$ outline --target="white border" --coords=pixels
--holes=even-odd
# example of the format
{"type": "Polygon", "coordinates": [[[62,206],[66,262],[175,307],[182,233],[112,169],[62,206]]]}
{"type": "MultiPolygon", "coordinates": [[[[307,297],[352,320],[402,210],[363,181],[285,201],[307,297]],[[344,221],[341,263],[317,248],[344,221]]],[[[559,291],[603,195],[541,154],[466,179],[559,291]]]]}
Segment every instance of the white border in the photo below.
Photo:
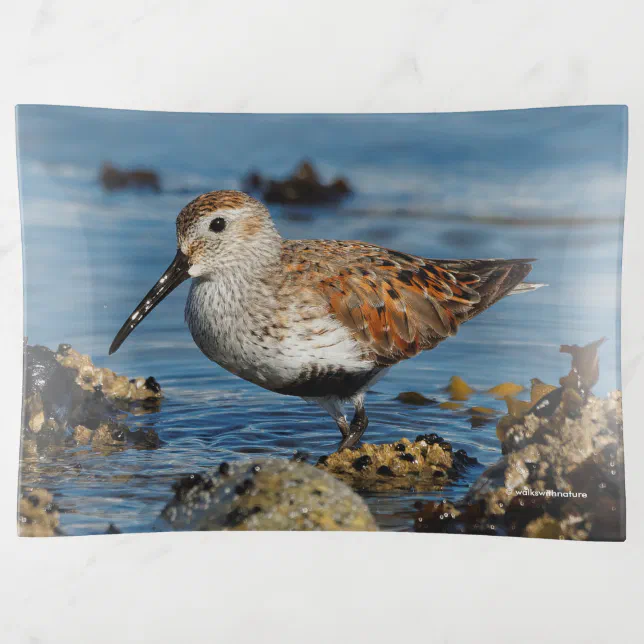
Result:
{"type": "Polygon", "coordinates": [[[3,340],[1,376],[0,531],[3,560],[1,571],[4,642],[248,642],[405,641],[412,637],[448,642],[639,641],[642,567],[642,470],[638,463],[643,440],[638,405],[644,386],[642,255],[639,247],[644,233],[644,101],[642,17],[639,1],[429,1],[221,2],[110,2],[7,3],[0,21],[0,51],[2,63],[1,144],[0,336],[3,340]],[[629,157],[623,291],[623,371],[625,396],[628,524],[625,544],[585,544],[464,536],[373,534],[159,534],[41,540],[17,539],[14,520],[20,407],[22,314],[18,207],[13,107],[17,103],[45,103],[181,111],[314,111],[318,112],[455,111],[581,104],[616,103],[629,105],[629,157]]]}

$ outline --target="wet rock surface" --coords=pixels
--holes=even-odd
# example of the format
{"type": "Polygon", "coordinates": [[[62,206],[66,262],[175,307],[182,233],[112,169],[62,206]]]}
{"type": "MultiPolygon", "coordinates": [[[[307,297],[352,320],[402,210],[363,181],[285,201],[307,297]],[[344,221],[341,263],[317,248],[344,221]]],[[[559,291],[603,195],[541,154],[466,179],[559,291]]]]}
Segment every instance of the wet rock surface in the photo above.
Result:
{"type": "Polygon", "coordinates": [[[316,465],[359,491],[382,491],[398,489],[432,490],[439,489],[447,482],[456,478],[465,467],[477,464],[477,460],[468,456],[464,450],[453,451],[451,444],[435,433],[418,436],[413,443],[406,438],[389,444],[364,444],[355,450],[346,449],[320,458],[316,465]]]}
{"type": "Polygon", "coordinates": [[[95,447],[157,447],[160,441],[153,430],[131,431],[122,421],[124,415],[122,411],[147,402],[158,405],[161,394],[160,386],[152,379],[137,379],[132,381],[109,370],[95,367],[88,356],[83,356],[67,345],[61,345],[56,353],[45,347],[27,345],[25,349],[22,442],[23,455],[38,452],[47,447],[73,447],[83,445],[91,445],[95,447]]]}
{"type": "Polygon", "coordinates": [[[459,503],[435,502],[424,504],[416,515],[415,526],[417,531],[473,533],[582,540],[621,540],[625,539],[624,474],[621,393],[615,392],[602,399],[589,393],[598,376],[597,350],[600,341],[584,347],[564,347],[573,357],[573,368],[557,387],[532,379],[531,401],[518,401],[506,396],[509,414],[498,421],[497,434],[502,444],[503,458],[485,471],[459,503]]]}
{"type": "Polygon", "coordinates": [[[18,535],[24,537],[44,537],[57,536],[62,534],[59,528],[59,514],[57,506],[53,502],[53,496],[46,489],[26,487],[21,490],[18,509],[18,535]]]}
{"type": "Polygon", "coordinates": [[[90,429],[95,429],[104,420],[116,420],[118,410],[100,391],[83,389],[76,381],[77,374],[74,370],[66,368],[60,364],[55,353],[43,346],[26,346],[25,351],[25,359],[23,419],[23,428],[27,435],[41,437],[63,431],[67,428],[83,423],[90,429]]]}
{"type": "Polygon", "coordinates": [[[174,485],[175,497],[164,509],[155,527],[162,530],[376,530],[376,523],[365,503],[353,490],[333,476],[300,460],[262,459],[232,463],[222,463],[218,470],[186,476],[174,485]]]}
{"type": "Polygon", "coordinates": [[[322,183],[318,173],[309,161],[302,161],[297,167],[292,175],[283,180],[273,180],[264,177],[256,171],[250,172],[242,181],[242,191],[259,194],[266,203],[301,205],[313,205],[338,202],[351,195],[353,191],[347,179],[340,177],[335,178],[328,184],[322,183]]]}
{"type": "Polygon", "coordinates": [[[65,479],[74,478],[82,468],[79,459],[83,454],[98,453],[102,456],[129,448],[152,449],[160,446],[161,442],[153,428],[131,430],[123,421],[126,416],[124,410],[140,412],[150,400],[158,408],[161,391],[160,386],[152,379],[137,379],[132,381],[109,370],[95,367],[87,356],[82,356],[67,345],[61,345],[56,353],[43,346],[26,345],[24,352],[24,383],[20,473],[22,486],[19,500],[18,529],[19,536],[52,536],[63,533],[57,528],[59,515],[51,493],[42,488],[53,475],[65,479]]]}

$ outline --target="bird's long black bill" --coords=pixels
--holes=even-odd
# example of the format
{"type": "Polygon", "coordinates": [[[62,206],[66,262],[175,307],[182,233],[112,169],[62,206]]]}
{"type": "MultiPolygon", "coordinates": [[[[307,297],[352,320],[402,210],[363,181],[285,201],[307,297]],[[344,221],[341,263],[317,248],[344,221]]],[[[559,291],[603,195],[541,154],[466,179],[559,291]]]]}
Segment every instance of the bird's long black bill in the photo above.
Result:
{"type": "Polygon", "coordinates": [[[179,249],[173,261],[157,282],[133,311],[114,338],[109,350],[110,355],[117,351],[128,336],[149,313],[168,295],[183,282],[190,277],[188,259],[179,249]]]}

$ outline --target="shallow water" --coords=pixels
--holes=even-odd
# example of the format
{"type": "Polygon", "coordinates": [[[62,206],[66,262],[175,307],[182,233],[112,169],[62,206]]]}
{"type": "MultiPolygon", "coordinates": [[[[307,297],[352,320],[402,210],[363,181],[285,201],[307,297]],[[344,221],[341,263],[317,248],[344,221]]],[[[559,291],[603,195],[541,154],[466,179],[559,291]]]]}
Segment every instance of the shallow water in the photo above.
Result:
{"type": "MultiPolygon", "coordinates": [[[[20,175],[25,252],[26,330],[29,342],[54,348],[63,341],[90,355],[95,363],[132,377],[155,375],[166,396],[158,412],[128,418],[131,428],[153,427],[164,443],[159,449],[119,451],[107,454],[80,447],[63,459],[51,454],[31,464],[22,478],[52,490],[62,510],[61,527],[68,534],[102,533],[111,521],[125,532],[147,531],[171,495],[170,485],[178,476],[218,465],[221,461],[258,456],[291,456],[295,450],[310,452],[311,460],[336,449],[340,432],[318,407],[262,390],[235,377],[209,361],[195,347],[182,318],[188,285],[183,285],[151,314],[113,357],[106,354],[115,332],[175,255],[174,219],[183,204],[208,189],[238,187],[238,178],[252,166],[274,174],[286,173],[302,156],[310,156],[328,180],[334,173],[344,173],[357,188],[357,195],[340,208],[270,208],[284,237],[358,239],[429,257],[538,257],[530,279],[550,284],[536,292],[504,299],[434,350],[394,367],[367,397],[368,441],[377,443],[434,431],[481,461],[466,476],[436,493],[370,494],[365,498],[383,529],[410,530],[415,500],[460,497],[485,466],[500,456],[494,421],[475,427],[466,412],[408,406],[394,400],[398,392],[412,390],[446,401],[445,387],[452,375],[460,375],[479,392],[508,380],[527,386],[533,376],[554,384],[569,368],[569,357],[558,352],[559,344],[584,344],[605,335],[608,340],[601,350],[601,379],[594,391],[599,394],[618,388],[618,301],[623,193],[599,199],[592,188],[598,162],[564,151],[553,161],[547,143],[562,131],[578,133],[567,142],[612,127],[611,119],[561,116],[559,120],[510,121],[505,130],[493,122],[472,148],[463,147],[477,129],[454,116],[439,125],[415,115],[399,121],[374,116],[369,124],[317,116],[314,128],[296,116],[289,127],[269,116],[253,121],[216,122],[201,116],[69,111],[22,108],[19,114],[20,175]],[[159,171],[166,191],[159,195],[142,193],[103,194],[95,176],[104,158],[123,165],[148,164],[159,171]],[[500,215],[533,219],[533,225],[485,224],[456,215],[500,215]],[[500,151],[532,146],[537,151],[523,164],[505,160],[500,151]],[[527,185],[546,197],[538,202],[524,198],[527,185]],[[560,176],[577,177],[568,186],[576,198],[561,190],[560,176]],[[579,216],[591,213],[604,219],[579,226],[579,216]],[[481,199],[463,192],[462,186],[481,186],[481,199]],[[571,216],[569,224],[552,225],[545,218],[571,216]]],[[[624,172],[620,145],[606,145],[603,165],[624,172]]],[[[478,392],[465,405],[482,405],[503,412],[506,404],[478,392]]]]}

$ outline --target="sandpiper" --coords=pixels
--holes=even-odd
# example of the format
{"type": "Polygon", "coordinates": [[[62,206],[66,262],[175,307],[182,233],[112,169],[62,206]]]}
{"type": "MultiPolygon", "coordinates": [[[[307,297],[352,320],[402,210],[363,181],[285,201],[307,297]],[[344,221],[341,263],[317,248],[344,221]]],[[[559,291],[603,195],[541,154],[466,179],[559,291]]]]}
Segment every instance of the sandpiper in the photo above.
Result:
{"type": "Polygon", "coordinates": [[[482,312],[504,296],[531,290],[541,285],[522,282],[531,270],[530,259],[427,259],[357,241],[291,240],[281,238],[265,205],[244,193],[225,190],[200,195],[180,211],[176,225],[178,251],[172,263],[124,323],[109,349],[112,355],[149,312],[183,281],[193,278],[184,314],[195,343],[207,357],[234,374],[271,391],[315,401],[332,416],[342,434],[340,449],[355,446],[368,425],[364,402],[366,392],[392,365],[432,348],[456,332],[460,324],[482,312]],[[342,407],[346,401],[354,406],[354,417],[349,423],[342,407]]]}

